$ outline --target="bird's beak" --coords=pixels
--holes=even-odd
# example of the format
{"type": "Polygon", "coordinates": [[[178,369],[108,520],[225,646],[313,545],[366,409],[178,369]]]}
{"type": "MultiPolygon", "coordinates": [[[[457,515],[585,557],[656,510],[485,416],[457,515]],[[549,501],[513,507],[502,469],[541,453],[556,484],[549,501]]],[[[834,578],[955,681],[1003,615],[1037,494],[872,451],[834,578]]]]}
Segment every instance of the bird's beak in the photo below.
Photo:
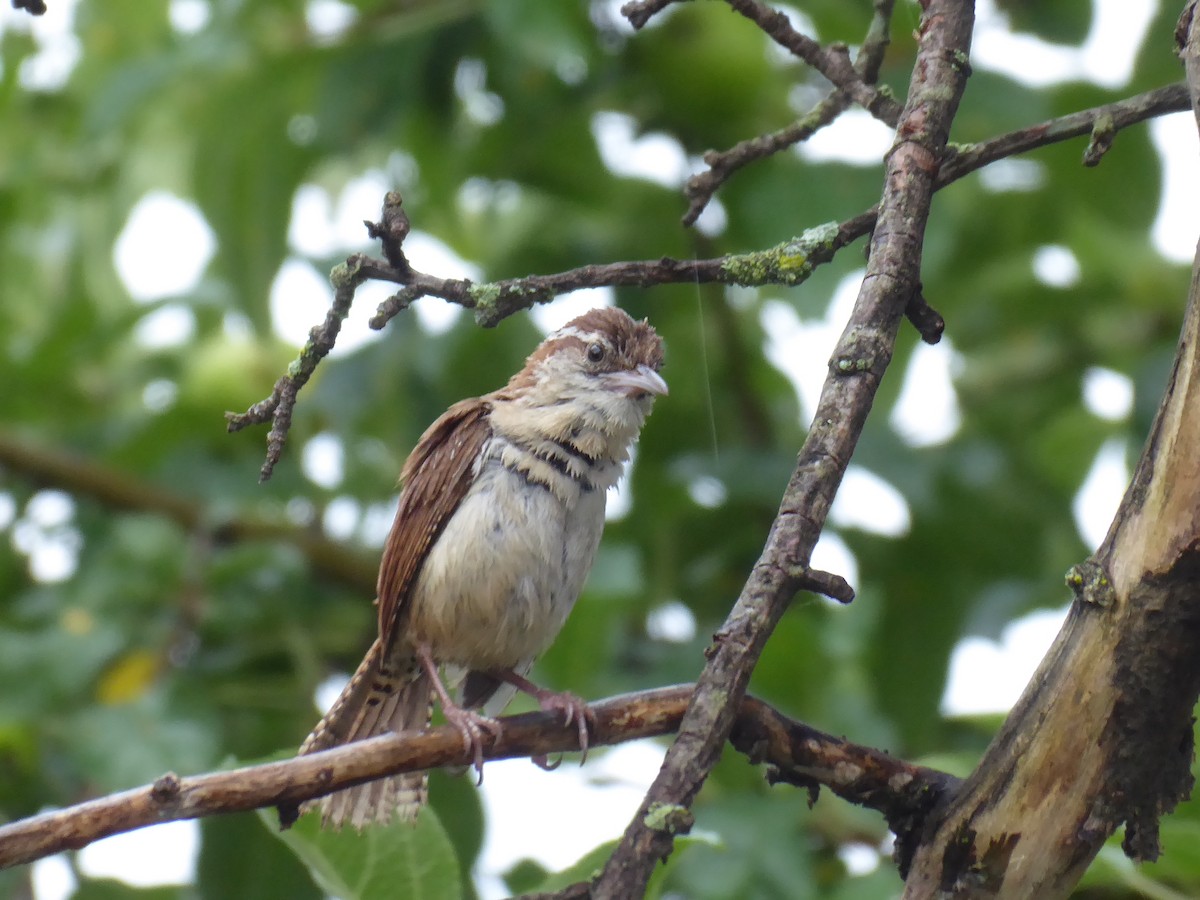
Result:
{"type": "Polygon", "coordinates": [[[669,391],[665,381],[658,373],[648,366],[643,364],[634,369],[610,373],[605,377],[608,387],[632,397],[640,395],[667,395],[669,391]]]}

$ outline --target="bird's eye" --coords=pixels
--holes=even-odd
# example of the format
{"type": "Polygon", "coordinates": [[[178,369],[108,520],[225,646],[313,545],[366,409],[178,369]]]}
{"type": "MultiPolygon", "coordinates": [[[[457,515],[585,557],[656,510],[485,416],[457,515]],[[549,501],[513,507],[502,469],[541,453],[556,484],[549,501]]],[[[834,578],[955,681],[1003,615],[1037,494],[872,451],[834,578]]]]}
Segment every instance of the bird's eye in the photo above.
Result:
{"type": "Polygon", "coordinates": [[[600,362],[605,357],[605,349],[602,343],[598,342],[592,342],[587,349],[587,356],[590,361],[594,363],[600,362]]]}

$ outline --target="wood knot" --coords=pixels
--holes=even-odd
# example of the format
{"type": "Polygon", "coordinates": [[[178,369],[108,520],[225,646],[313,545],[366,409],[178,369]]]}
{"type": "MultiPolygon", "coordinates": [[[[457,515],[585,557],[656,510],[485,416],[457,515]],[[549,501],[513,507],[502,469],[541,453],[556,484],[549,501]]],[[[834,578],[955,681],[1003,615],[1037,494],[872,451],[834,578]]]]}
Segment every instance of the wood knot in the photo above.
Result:
{"type": "Polygon", "coordinates": [[[168,772],[160,777],[153,783],[150,793],[151,799],[158,803],[165,803],[175,800],[179,795],[181,788],[181,782],[179,776],[172,772],[168,772]]]}

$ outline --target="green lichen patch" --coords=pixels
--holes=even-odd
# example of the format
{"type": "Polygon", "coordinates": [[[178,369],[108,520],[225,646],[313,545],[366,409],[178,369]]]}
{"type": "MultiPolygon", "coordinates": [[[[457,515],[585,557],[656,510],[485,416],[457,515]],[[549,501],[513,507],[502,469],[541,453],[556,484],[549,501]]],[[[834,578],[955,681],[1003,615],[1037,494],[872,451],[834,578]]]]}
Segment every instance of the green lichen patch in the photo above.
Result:
{"type": "Polygon", "coordinates": [[[338,291],[356,287],[363,279],[361,275],[362,259],[358,256],[352,256],[348,260],[333,267],[330,272],[329,279],[332,286],[338,291]]]}
{"type": "Polygon", "coordinates": [[[1067,572],[1065,580],[1079,602],[1095,605],[1103,608],[1112,605],[1116,598],[1115,589],[1104,566],[1092,558],[1071,567],[1067,572]]]}
{"type": "Polygon", "coordinates": [[[799,236],[767,249],[728,257],[722,268],[733,283],[749,286],[772,284],[796,285],[807,279],[814,267],[813,255],[820,251],[820,258],[816,262],[822,262],[831,257],[838,232],[838,223],[830,222],[808,229],[799,236]]]}
{"type": "Polygon", "coordinates": [[[694,823],[694,816],[687,807],[659,802],[653,802],[643,820],[648,829],[673,835],[688,832],[694,823]]]}

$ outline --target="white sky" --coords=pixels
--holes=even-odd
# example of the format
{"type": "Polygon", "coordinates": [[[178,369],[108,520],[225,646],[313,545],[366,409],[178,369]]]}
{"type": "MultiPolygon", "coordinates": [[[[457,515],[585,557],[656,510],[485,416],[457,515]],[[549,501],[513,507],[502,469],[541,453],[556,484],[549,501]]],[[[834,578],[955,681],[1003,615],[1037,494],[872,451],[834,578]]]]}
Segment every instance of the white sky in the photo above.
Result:
{"type": "MultiPolygon", "coordinates": [[[[489,826],[477,876],[483,898],[505,895],[498,875],[525,853],[556,870],[623,829],[662,760],[660,744],[640,742],[593,755],[583,769],[568,764],[548,774],[521,760],[489,765],[483,791],[489,826]],[[589,815],[569,831],[556,826],[562,805],[589,807],[589,815]]],[[[1141,0],[1094,0],[1093,27],[1080,48],[1051,45],[1027,35],[1013,35],[992,0],[980,0],[972,64],[1038,86],[1079,78],[1117,89],[1128,81],[1136,51],[1158,4],[1141,0]]],[[[369,170],[335,197],[313,184],[297,191],[288,242],[294,255],[283,264],[270,295],[276,333],[298,346],[332,299],[327,279],[303,258],[359,248],[363,243],[362,219],[376,216],[380,197],[391,186],[383,173],[369,170]]],[[[185,294],[201,276],[215,249],[215,238],[193,203],[157,190],[138,203],[114,245],[114,264],[134,299],[145,301],[185,294]]],[[[952,715],[1004,711],[1014,702],[1061,624],[1065,610],[1038,612],[1008,626],[999,642],[969,637],[954,652],[943,710],[952,715]]],[[[815,407],[829,352],[857,292],[858,274],[839,285],[824,319],[802,321],[786,303],[767,302],[761,315],[770,339],[765,353],[794,383],[807,421],[815,407]]],[[[1153,239],[1168,259],[1190,261],[1200,229],[1200,174],[1196,129],[1189,113],[1151,122],[1151,133],[1164,161],[1164,187],[1153,239]]],[[[141,884],[182,883],[191,878],[199,839],[195,823],[176,823],[102,841],[78,855],[81,870],[141,884]]],[[[936,444],[952,438],[960,422],[951,376],[959,363],[951,340],[914,352],[890,425],[913,447],[936,444]]],[[[903,495],[873,473],[855,464],[848,473],[813,562],[857,582],[857,563],[836,529],[864,528],[893,537],[907,532],[912,520],[903,495]]],[[[593,121],[593,134],[606,165],[622,174],[676,187],[698,166],[671,137],[660,133],[635,137],[633,123],[619,113],[605,113],[593,121]]],[[[0,29],[32,30],[41,50],[19,73],[23,86],[46,90],[64,84],[82,51],[70,28],[75,0],[56,0],[39,20],[0,6],[0,29]]],[[[70,524],[74,506],[66,495],[46,490],[13,527],[14,540],[31,553],[38,575],[49,582],[68,577],[75,567],[70,524]]],[[[1114,440],[1101,449],[1073,507],[1080,534],[1090,548],[1098,545],[1128,480],[1124,445],[1114,440]]],[[[798,151],[809,159],[839,158],[875,165],[890,142],[888,131],[864,113],[851,112],[798,151]]],[[[1122,374],[1098,368],[1088,372],[1080,388],[1089,410],[1117,422],[1131,414],[1133,384],[1122,374]]],[[[405,247],[417,268],[447,276],[478,277],[478,269],[431,236],[414,230],[405,247]]],[[[390,506],[382,501],[365,510],[352,501],[331,508],[326,527],[377,544],[390,519],[390,506]]],[[[138,339],[149,346],[180,346],[191,338],[196,322],[184,304],[167,304],[139,326],[138,339]]],[[[334,354],[344,354],[380,336],[365,325],[376,303],[390,292],[386,285],[363,288],[334,354]]],[[[334,485],[341,480],[341,445],[333,434],[305,448],[301,465],[315,484],[334,485]]],[[[588,307],[612,303],[611,289],[572,294],[532,313],[541,331],[549,332],[588,307]]],[[[470,113],[483,120],[504,114],[502,99],[488,93],[481,75],[467,67],[456,74],[455,91],[470,113]]],[[[1079,278],[1079,263],[1065,247],[1047,246],[1034,258],[1035,275],[1049,286],[1067,286],[1079,278]]],[[[74,879],[61,857],[34,866],[37,900],[63,900],[72,890],[74,879]]],[[[336,0],[313,0],[306,9],[313,33],[329,40],[349,24],[352,10],[336,0]]],[[[655,611],[647,624],[666,639],[686,640],[697,626],[686,607],[674,602],[655,611]]],[[[198,0],[172,0],[170,18],[180,33],[194,33],[207,21],[208,5],[198,0]]],[[[448,328],[462,311],[439,301],[423,300],[414,306],[422,325],[435,334],[448,328]]],[[[720,505],[725,488],[711,479],[693,484],[692,495],[702,505],[720,505]]],[[[717,235],[725,226],[725,211],[716,201],[699,225],[704,232],[717,235]]],[[[505,185],[471,184],[457,199],[465,207],[505,185]]],[[[1038,177],[1015,160],[997,190],[1038,177]]],[[[149,408],[173,402],[172,385],[146,390],[149,408]]],[[[0,494],[0,523],[13,521],[16,511],[7,495],[0,494]]],[[[625,492],[613,504],[618,517],[629,503],[625,492]]],[[[859,872],[873,864],[855,857],[859,872]]]]}

